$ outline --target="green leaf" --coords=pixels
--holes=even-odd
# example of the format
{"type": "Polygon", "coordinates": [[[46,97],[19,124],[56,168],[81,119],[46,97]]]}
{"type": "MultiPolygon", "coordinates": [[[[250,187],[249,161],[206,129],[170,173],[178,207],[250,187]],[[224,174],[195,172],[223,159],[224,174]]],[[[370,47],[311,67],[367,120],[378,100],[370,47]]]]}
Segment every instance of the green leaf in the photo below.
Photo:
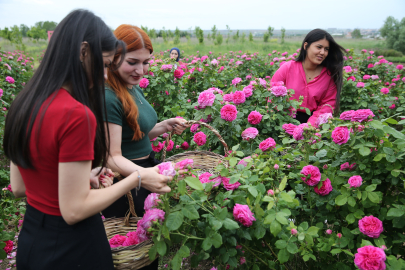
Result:
{"type": "Polygon", "coordinates": [[[372,184],[368,186],[365,188],[365,190],[370,192],[375,190],[377,186],[377,184],[372,184]]]}
{"type": "Polygon", "coordinates": [[[166,242],[165,244],[164,240],[160,241],[156,243],[155,243],[157,250],[158,253],[162,256],[164,256],[166,253],[167,249],[166,242]]]}
{"type": "Polygon", "coordinates": [[[198,219],[200,217],[198,212],[195,208],[194,205],[187,205],[182,208],[182,212],[184,216],[192,220],[194,219],[198,219]]]}
{"type": "Polygon", "coordinates": [[[226,252],[224,253],[220,256],[221,260],[224,264],[228,262],[230,255],[226,252]]]}
{"type": "Polygon", "coordinates": [[[349,198],[348,196],[348,204],[353,207],[356,205],[356,202],[354,198],[350,196],[349,198]]]}
{"type": "Polygon", "coordinates": [[[290,242],[287,247],[287,251],[292,254],[294,254],[298,252],[298,248],[296,244],[292,242],[290,242]]]}
{"type": "Polygon", "coordinates": [[[232,157],[229,162],[230,166],[233,167],[237,164],[238,160],[236,159],[238,158],[232,157]]]}
{"type": "Polygon", "coordinates": [[[395,208],[390,208],[390,209],[387,214],[388,217],[403,217],[401,216],[405,215],[405,210],[403,210],[395,208]]]}
{"type": "Polygon", "coordinates": [[[342,252],[342,250],[340,249],[333,249],[332,251],[331,249],[331,254],[334,255],[335,255],[342,252]]]}
{"type": "Polygon", "coordinates": [[[209,222],[212,227],[212,229],[216,231],[218,230],[222,227],[223,223],[223,222],[220,221],[215,218],[210,218],[209,222]]]}
{"type": "Polygon", "coordinates": [[[307,230],[307,234],[312,236],[316,236],[319,230],[319,228],[314,226],[312,226],[307,230]]]}
{"type": "Polygon", "coordinates": [[[293,200],[290,195],[284,192],[283,192],[279,194],[281,195],[280,196],[284,201],[289,202],[293,202],[293,200]]]}
{"type": "Polygon", "coordinates": [[[359,152],[362,156],[366,156],[370,154],[370,148],[363,146],[359,148],[359,152]]]}
{"type": "Polygon", "coordinates": [[[287,250],[285,249],[281,249],[278,254],[278,259],[281,264],[282,264],[288,261],[289,260],[289,256],[290,256],[287,250]]]}
{"type": "Polygon", "coordinates": [[[219,233],[215,233],[211,238],[212,240],[212,244],[213,244],[215,248],[219,248],[222,244],[222,237],[219,233]]]}
{"type": "Polygon", "coordinates": [[[250,192],[252,196],[256,198],[258,194],[257,189],[253,186],[249,186],[248,188],[249,194],[250,192]]]}
{"type": "Polygon", "coordinates": [[[361,247],[368,246],[373,246],[373,245],[370,241],[363,239],[362,240],[361,247]]]}
{"type": "Polygon", "coordinates": [[[195,177],[187,177],[184,179],[189,186],[194,189],[199,190],[203,190],[203,186],[199,179],[195,177]]]}
{"type": "Polygon", "coordinates": [[[234,230],[239,228],[239,226],[237,222],[228,218],[226,218],[223,222],[224,227],[229,230],[234,230]]]}
{"type": "Polygon", "coordinates": [[[405,139],[405,135],[400,132],[389,126],[384,126],[383,129],[386,133],[393,135],[395,138],[400,139],[405,139]]]}
{"type": "Polygon", "coordinates": [[[176,254],[173,258],[171,262],[173,269],[174,270],[180,270],[181,266],[182,260],[181,256],[177,253],[176,254]]]}
{"type": "Polygon", "coordinates": [[[355,221],[355,219],[354,214],[351,213],[347,215],[346,218],[347,222],[350,224],[354,223],[355,221]]]}
{"type": "Polygon", "coordinates": [[[256,228],[254,233],[256,238],[259,239],[263,238],[266,233],[266,229],[262,226],[260,225],[257,227],[256,228]]]}
{"type": "Polygon", "coordinates": [[[283,212],[278,212],[276,215],[276,220],[282,224],[285,225],[289,224],[288,223],[288,221],[285,217],[285,213],[283,212]]]}
{"type": "Polygon", "coordinates": [[[275,236],[279,235],[278,234],[281,230],[281,226],[279,222],[277,221],[273,221],[270,225],[270,232],[275,236]]]}
{"type": "Polygon", "coordinates": [[[340,206],[344,205],[344,203],[345,205],[347,201],[347,197],[343,195],[340,195],[335,198],[335,203],[340,206]]]}
{"type": "Polygon", "coordinates": [[[182,212],[178,211],[176,212],[170,213],[166,221],[166,225],[170,232],[176,230],[182,225],[183,221],[183,216],[182,212]]]}
{"type": "Polygon", "coordinates": [[[284,240],[278,240],[275,242],[275,246],[279,249],[282,249],[287,247],[287,242],[284,240]]]}
{"type": "Polygon", "coordinates": [[[284,190],[287,183],[287,176],[284,176],[284,177],[281,182],[279,186],[279,190],[282,191],[284,190]]]}
{"type": "Polygon", "coordinates": [[[148,255],[149,253],[149,257],[152,261],[153,260],[156,258],[157,253],[157,249],[156,245],[153,245],[149,250],[148,255]]]}
{"type": "Polygon", "coordinates": [[[379,153],[381,154],[377,154],[374,158],[373,160],[376,161],[380,161],[384,156],[385,158],[385,154],[379,153]]]}
{"type": "Polygon", "coordinates": [[[325,157],[327,155],[327,151],[324,149],[321,150],[316,153],[316,156],[319,158],[325,157]]]}
{"type": "Polygon", "coordinates": [[[210,237],[206,237],[203,242],[201,247],[206,251],[210,249],[212,245],[212,239],[210,237]]]}
{"type": "Polygon", "coordinates": [[[369,124],[375,128],[378,129],[383,129],[385,125],[383,125],[380,121],[374,120],[370,122],[367,123],[369,124]]]}
{"type": "Polygon", "coordinates": [[[369,198],[371,202],[375,203],[379,203],[380,201],[380,199],[378,195],[376,194],[378,193],[372,192],[368,192],[368,198],[369,198]]]}
{"type": "Polygon", "coordinates": [[[178,190],[180,194],[181,195],[185,195],[186,191],[187,191],[186,188],[186,182],[182,180],[178,182],[178,190]]]}

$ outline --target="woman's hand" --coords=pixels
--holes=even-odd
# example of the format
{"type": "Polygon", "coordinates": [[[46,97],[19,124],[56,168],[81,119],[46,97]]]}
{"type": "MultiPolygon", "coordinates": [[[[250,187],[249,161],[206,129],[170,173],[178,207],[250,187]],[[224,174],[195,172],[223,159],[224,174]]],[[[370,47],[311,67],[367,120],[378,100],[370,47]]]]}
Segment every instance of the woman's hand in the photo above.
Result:
{"type": "MultiPolygon", "coordinates": [[[[141,186],[150,191],[154,193],[164,194],[170,192],[171,190],[169,186],[166,184],[174,178],[170,176],[166,176],[159,174],[159,169],[156,165],[155,167],[147,168],[140,169],[139,172],[141,176],[141,186]]],[[[137,175],[137,172],[133,172],[136,173],[137,175]]]]}
{"type": "Polygon", "coordinates": [[[165,120],[166,128],[166,130],[170,132],[174,130],[174,133],[177,135],[181,135],[184,130],[189,127],[190,127],[190,125],[186,125],[186,120],[181,118],[171,118],[167,120],[165,120]]]}
{"type": "Polygon", "coordinates": [[[91,170],[90,175],[90,184],[93,188],[98,189],[99,187],[99,183],[101,182],[104,187],[108,187],[112,185],[113,183],[114,174],[113,173],[110,169],[98,167],[91,170]],[[100,171],[101,168],[101,173],[100,171]]]}

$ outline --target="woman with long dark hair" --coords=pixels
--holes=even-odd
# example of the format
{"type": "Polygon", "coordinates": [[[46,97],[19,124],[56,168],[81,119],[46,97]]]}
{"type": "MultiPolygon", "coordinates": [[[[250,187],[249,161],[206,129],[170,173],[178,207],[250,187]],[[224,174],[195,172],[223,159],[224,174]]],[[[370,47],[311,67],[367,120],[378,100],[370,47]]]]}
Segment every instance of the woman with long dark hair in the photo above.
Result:
{"type": "Polygon", "coordinates": [[[299,56],[296,60],[285,63],[277,70],[271,80],[273,82],[277,82],[282,81],[288,89],[293,89],[295,93],[292,98],[298,100],[301,96],[305,97],[300,107],[308,108],[312,115],[309,115],[303,110],[298,109],[296,119],[302,123],[310,122],[312,126],[316,126],[317,119],[321,114],[328,113],[335,113],[335,115],[339,113],[340,94],[342,89],[343,79],[343,62],[344,48],[337,44],[331,35],[327,32],[321,29],[314,29],[308,33],[302,43],[299,56]]]}
{"type": "Polygon", "coordinates": [[[143,186],[158,193],[170,192],[170,188],[166,184],[170,178],[159,174],[157,169],[139,169],[117,184],[105,189],[90,189],[89,175],[92,168],[100,165],[105,168],[108,154],[108,131],[103,122],[103,110],[105,109],[104,82],[108,68],[117,68],[113,59],[116,52],[125,53],[125,43],[117,40],[105,23],[91,12],[84,10],[75,10],[63,19],[55,30],[42,62],[34,75],[12,104],[7,115],[3,143],[6,156],[11,160],[10,170],[11,186],[16,197],[27,197],[27,208],[19,240],[17,259],[18,270],[32,269],[114,269],[111,253],[102,221],[99,213],[109,205],[135,187],[143,186]]]}

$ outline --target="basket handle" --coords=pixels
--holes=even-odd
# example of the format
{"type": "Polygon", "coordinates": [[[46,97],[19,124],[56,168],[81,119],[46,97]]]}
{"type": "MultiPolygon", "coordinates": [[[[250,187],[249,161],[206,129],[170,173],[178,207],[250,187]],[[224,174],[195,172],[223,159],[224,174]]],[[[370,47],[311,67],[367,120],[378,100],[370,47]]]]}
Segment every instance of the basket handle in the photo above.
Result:
{"type": "MultiPolygon", "coordinates": [[[[213,132],[218,138],[221,143],[222,143],[224,147],[225,155],[229,152],[229,149],[226,143],[222,137],[217,130],[212,127],[206,123],[199,121],[194,120],[190,120],[185,123],[187,125],[198,124],[207,128],[213,132]]],[[[169,143],[169,142],[174,134],[174,130],[172,130],[166,140],[166,142],[163,148],[162,161],[163,162],[165,161],[166,155],[166,150],[169,143]]]]}
{"type": "MultiPolygon", "coordinates": [[[[133,198],[132,195],[131,191],[130,191],[126,194],[128,199],[129,205],[129,210],[125,217],[124,221],[126,226],[129,226],[129,220],[132,213],[133,218],[134,217],[138,217],[135,211],[133,198]]],[[[118,181],[120,181],[124,178],[117,172],[112,172],[114,173],[114,177],[118,179],[118,181]]],[[[99,188],[104,188],[104,187],[100,182],[99,188]]]]}

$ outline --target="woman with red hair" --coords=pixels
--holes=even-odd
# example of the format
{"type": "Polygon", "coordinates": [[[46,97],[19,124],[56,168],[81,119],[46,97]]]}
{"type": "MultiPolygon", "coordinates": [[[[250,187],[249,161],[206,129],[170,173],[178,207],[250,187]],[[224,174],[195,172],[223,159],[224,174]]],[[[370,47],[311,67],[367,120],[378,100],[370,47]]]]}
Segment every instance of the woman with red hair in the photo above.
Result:
{"type": "MultiPolygon", "coordinates": [[[[114,32],[115,36],[127,43],[127,52],[120,67],[116,70],[109,70],[105,94],[106,98],[106,111],[104,120],[109,129],[110,143],[110,155],[107,161],[109,168],[125,177],[142,168],[152,167],[160,163],[154,156],[150,141],[163,133],[175,130],[175,134],[181,134],[186,127],[184,118],[173,118],[157,123],[157,115],[154,109],[148,102],[139,86],[139,82],[148,71],[150,57],[153,51],[151,40],[145,32],[138,27],[124,24],[119,26],[114,32]]],[[[123,217],[129,211],[128,199],[124,196],[102,212],[105,217],[123,217]]],[[[146,188],[142,188],[138,191],[132,190],[136,214],[141,217],[144,213],[144,200],[151,192],[146,188]]],[[[114,60],[119,61],[121,54],[116,54],[114,60]]],[[[149,269],[157,269],[157,262],[155,267],[149,269]]]]}

